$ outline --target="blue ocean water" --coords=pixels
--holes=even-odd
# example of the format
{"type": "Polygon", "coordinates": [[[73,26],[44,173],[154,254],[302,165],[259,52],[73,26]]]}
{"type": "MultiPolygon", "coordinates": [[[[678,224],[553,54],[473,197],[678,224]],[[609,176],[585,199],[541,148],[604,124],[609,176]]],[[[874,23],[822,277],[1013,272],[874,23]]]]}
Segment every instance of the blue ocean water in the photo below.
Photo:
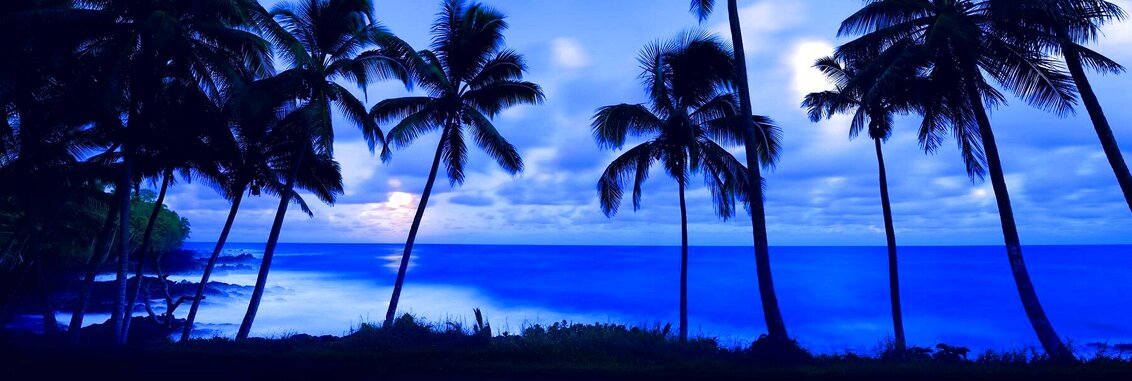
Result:
{"type": "MultiPolygon", "coordinates": [[[[679,260],[679,247],[418,245],[414,251],[401,302],[401,310],[434,321],[469,321],[474,308],[481,308],[496,330],[520,331],[525,326],[559,321],[617,323],[650,326],[677,321],[679,260]]],[[[968,247],[901,247],[899,251],[904,318],[909,343],[928,347],[942,342],[982,350],[1022,349],[1039,345],[1020,304],[1003,247],[972,246],[968,247]]],[[[775,247],[771,249],[773,275],[781,307],[791,336],[817,352],[871,352],[892,332],[885,247],[775,247]]],[[[362,323],[382,321],[396,272],[401,246],[381,244],[280,244],[253,335],[276,336],[296,333],[343,334],[362,323]]],[[[1132,246],[1025,246],[1027,264],[1042,303],[1059,334],[1084,351],[1093,343],[1132,344],[1132,246]]],[[[692,334],[719,338],[726,345],[744,345],[764,331],[751,247],[691,247],[689,269],[689,321],[692,334]]],[[[246,298],[207,299],[198,318],[205,334],[227,335],[234,331],[246,307],[246,298]]],[[[254,269],[219,272],[213,280],[244,285],[254,284],[254,269]]],[[[262,254],[263,244],[228,244],[225,254],[262,254]]],[[[207,255],[212,243],[186,243],[185,248],[207,255]]],[[[185,274],[171,278],[193,279],[198,274],[185,274]]]]}

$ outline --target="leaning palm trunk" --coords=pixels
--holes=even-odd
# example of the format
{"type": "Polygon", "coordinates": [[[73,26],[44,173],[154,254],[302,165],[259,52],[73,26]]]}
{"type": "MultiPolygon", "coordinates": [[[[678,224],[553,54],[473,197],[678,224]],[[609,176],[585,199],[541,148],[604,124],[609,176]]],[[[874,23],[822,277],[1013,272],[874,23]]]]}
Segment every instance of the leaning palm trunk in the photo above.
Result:
{"type": "Polygon", "coordinates": [[[169,182],[172,175],[169,171],[163,174],[161,187],[153,209],[147,223],[143,236],[142,243],[138,250],[137,261],[135,275],[135,287],[124,313],[124,318],[122,330],[123,342],[128,341],[129,329],[131,325],[133,308],[136,304],[140,293],[144,286],[144,271],[145,263],[148,258],[149,247],[153,231],[167,192],[169,182]]]}
{"type": "Polygon", "coordinates": [[[688,224],[684,180],[679,178],[679,197],[681,216],[681,257],[680,282],[679,332],[680,340],[687,341],[688,337],[688,294],[687,290],[688,278],[688,224]]]}
{"type": "Polygon", "coordinates": [[[1130,210],[1132,210],[1132,175],[1123,157],[1107,118],[1091,85],[1086,75],[1080,58],[1075,49],[1069,44],[1063,44],[1062,48],[1068,68],[1074,80],[1099,138],[1104,151],[1116,176],[1130,210]]]}
{"type": "Polygon", "coordinates": [[[231,229],[235,218],[243,197],[243,189],[241,186],[241,191],[235,195],[230,211],[217,243],[209,258],[203,273],[200,283],[199,283],[184,325],[180,341],[184,342],[188,340],[191,333],[194,321],[202,299],[204,298],[204,291],[231,229]]]}
{"type": "Polygon", "coordinates": [[[907,351],[902,315],[897,260],[897,248],[888,185],[885,162],[883,157],[881,139],[874,139],[878,163],[880,192],[887,242],[891,306],[894,330],[896,354],[901,357],[907,351]]]}
{"type": "Polygon", "coordinates": [[[98,268],[105,260],[109,253],[114,241],[113,235],[116,227],[115,222],[118,212],[118,204],[110,202],[103,226],[98,237],[91,257],[88,262],[85,274],[79,290],[78,301],[74,307],[68,329],[72,343],[79,343],[81,339],[81,330],[89,302],[90,294],[94,284],[98,268]]]}
{"type": "Polygon", "coordinates": [[[289,176],[286,180],[285,188],[280,196],[280,201],[264,253],[257,278],[246,314],[237,333],[236,340],[247,340],[262,298],[274,253],[278,241],[285,215],[293,193],[295,182],[307,154],[307,149],[300,149],[299,155],[289,176]]]}
{"type": "Polygon", "coordinates": [[[123,345],[125,337],[122,333],[124,312],[126,307],[128,259],[130,242],[130,231],[129,227],[130,211],[130,193],[132,178],[132,163],[129,159],[129,154],[123,158],[123,167],[121,177],[116,189],[119,206],[119,223],[116,283],[116,292],[114,306],[111,318],[115,343],[123,345]]]}
{"type": "Polygon", "coordinates": [[[1005,244],[1012,272],[1023,306],[1043,348],[1052,360],[1059,362],[1076,362],[1075,358],[1058,336],[1042,307],[1029,275],[1024,261],[1023,254],[998,150],[989,119],[986,113],[981,96],[973,84],[969,84],[966,89],[978,124],[999,212],[1005,244]]]}
{"type": "Polygon", "coordinates": [[[436,151],[431,169],[427,181],[414,217],[399,266],[397,276],[384,322],[384,327],[391,327],[394,320],[400,296],[410,259],[411,253],[419,227],[421,223],[425,209],[435,182],[443,152],[444,144],[444,137],[447,134],[443,134],[436,151]]]}
{"type": "Polygon", "coordinates": [[[756,273],[766,326],[768,331],[768,338],[774,341],[784,342],[788,340],[788,334],[779,307],[773,283],[769,253],[769,245],[767,236],[763,186],[759,157],[755,145],[756,140],[753,122],[753,114],[741,28],[736,0],[728,0],[729,23],[735,52],[736,80],[740,101],[741,115],[745,124],[744,135],[749,187],[754,248],[756,263],[756,273]]]}

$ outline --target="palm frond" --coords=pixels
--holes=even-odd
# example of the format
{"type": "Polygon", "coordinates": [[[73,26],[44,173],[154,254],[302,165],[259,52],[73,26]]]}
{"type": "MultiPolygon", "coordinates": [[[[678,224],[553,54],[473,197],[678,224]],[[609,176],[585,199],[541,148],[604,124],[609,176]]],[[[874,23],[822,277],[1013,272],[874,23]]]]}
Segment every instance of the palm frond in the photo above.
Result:
{"type": "Polygon", "coordinates": [[[707,20],[710,15],[712,14],[715,3],[715,0],[691,0],[690,7],[690,12],[697,16],[697,17],[701,23],[707,20]]]}
{"type": "Polygon", "coordinates": [[[612,106],[606,106],[598,109],[593,118],[592,127],[593,136],[600,146],[604,148],[619,148],[623,146],[627,138],[631,136],[635,137],[662,133],[664,122],[643,105],[621,104],[612,106]]]}
{"type": "Polygon", "coordinates": [[[632,178],[633,184],[633,202],[634,210],[639,210],[642,192],[641,187],[644,181],[647,180],[649,167],[657,153],[655,151],[656,147],[654,143],[646,142],[628,150],[612,161],[599,179],[597,188],[602,211],[606,216],[611,217],[617,213],[623,197],[625,183],[632,178]]]}
{"type": "Polygon", "coordinates": [[[521,158],[516,148],[503,137],[488,118],[475,109],[470,107],[464,109],[464,115],[469,117],[473,137],[478,146],[498,163],[503,169],[511,174],[515,174],[521,172],[524,166],[521,158]]]}
{"type": "Polygon", "coordinates": [[[462,129],[454,123],[454,125],[444,128],[442,136],[443,142],[442,156],[451,186],[462,185],[465,178],[464,170],[467,160],[467,148],[465,143],[462,129]]]}
{"type": "Polygon", "coordinates": [[[545,97],[539,85],[530,82],[514,81],[507,80],[495,82],[466,92],[463,96],[464,102],[474,109],[493,117],[504,109],[519,105],[536,105],[545,102],[545,97]]]}

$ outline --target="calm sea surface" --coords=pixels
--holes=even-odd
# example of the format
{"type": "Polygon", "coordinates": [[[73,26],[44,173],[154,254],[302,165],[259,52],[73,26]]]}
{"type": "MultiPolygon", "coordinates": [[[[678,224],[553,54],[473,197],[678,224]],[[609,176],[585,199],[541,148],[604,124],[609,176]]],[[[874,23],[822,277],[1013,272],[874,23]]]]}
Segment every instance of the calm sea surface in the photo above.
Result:
{"type": "MultiPolygon", "coordinates": [[[[516,332],[526,326],[560,321],[618,323],[649,326],[677,321],[679,247],[417,245],[401,300],[401,310],[434,321],[470,321],[473,308],[481,308],[495,329],[516,332]]],[[[1003,247],[901,247],[900,266],[906,330],[910,343],[929,347],[941,342],[983,350],[1021,349],[1038,344],[1018,299],[1003,247]]],[[[873,351],[891,332],[886,253],[884,247],[774,247],[771,251],[775,284],[787,326],[803,345],[820,352],[873,351]]],[[[252,335],[279,336],[296,333],[341,335],[363,322],[381,322],[394,280],[401,245],[374,244],[280,244],[252,335]]],[[[1083,350],[1091,343],[1132,344],[1132,246],[1026,246],[1025,256],[1041,301],[1059,333],[1083,350]]],[[[718,338],[726,345],[744,345],[764,331],[756,283],[752,250],[748,247],[693,247],[690,251],[689,278],[690,331],[694,334],[718,338]]],[[[198,318],[202,335],[232,335],[245,310],[246,297],[206,299],[198,318]]],[[[220,272],[213,280],[244,285],[254,284],[255,270],[220,272]]],[[[262,254],[263,244],[228,244],[225,255],[262,254]]],[[[184,248],[208,255],[211,243],[187,243],[184,248]]],[[[199,274],[182,274],[170,279],[196,279],[199,274]]]]}

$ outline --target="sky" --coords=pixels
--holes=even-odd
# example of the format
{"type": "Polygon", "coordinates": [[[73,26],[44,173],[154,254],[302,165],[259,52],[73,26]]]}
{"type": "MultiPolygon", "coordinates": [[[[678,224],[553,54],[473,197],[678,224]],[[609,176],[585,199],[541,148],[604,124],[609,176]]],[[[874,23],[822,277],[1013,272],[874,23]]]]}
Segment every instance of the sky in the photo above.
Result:
{"type": "MultiPolygon", "coordinates": [[[[634,212],[628,203],[611,219],[600,212],[596,181],[617,152],[599,149],[592,138],[590,124],[594,110],[605,105],[646,102],[637,57],[644,45],[699,27],[729,40],[725,7],[701,24],[688,11],[688,0],[485,0],[508,16],[507,46],[524,55],[530,68],[526,79],[542,85],[548,99],[543,105],[514,107],[494,119],[496,126],[520,151],[527,168],[513,177],[473,147],[464,185],[453,187],[441,176],[427,208],[417,242],[459,244],[679,245],[680,221],[676,183],[656,168],[645,185],[641,210],[634,212]]],[[[765,174],[768,232],[771,245],[796,246],[885,245],[874,148],[868,139],[849,140],[847,117],[812,124],[799,104],[805,94],[830,88],[811,64],[848,39],[835,36],[839,23],[862,4],[853,0],[739,0],[755,113],[775,119],[782,126],[784,150],[777,168],[765,174]]],[[[1132,244],[1132,218],[1083,106],[1065,119],[1036,109],[1013,97],[991,115],[1023,244],[1132,244]]],[[[331,207],[308,198],[315,214],[311,219],[292,206],[282,231],[281,242],[404,243],[426,179],[439,133],[423,136],[411,147],[397,151],[387,164],[370,153],[357,127],[336,116],[335,158],[341,163],[346,193],[331,207]]],[[[924,154],[916,141],[917,118],[899,118],[893,136],[884,146],[897,238],[900,245],[997,245],[1003,242],[991,184],[970,181],[952,141],[933,154],[924,154]]],[[[166,204],[192,223],[191,241],[216,241],[230,204],[205,185],[182,182],[170,189],[166,204]]],[[[691,245],[751,245],[750,219],[743,213],[725,222],[715,216],[708,191],[696,180],[688,195],[691,245]]],[[[376,0],[377,20],[418,49],[425,49],[440,1],[376,0]]],[[[1132,75],[1089,75],[1127,158],[1132,159],[1132,75]]],[[[265,242],[278,201],[269,197],[253,197],[244,201],[230,237],[231,242],[265,242]]],[[[1097,50],[1127,65],[1132,65],[1132,22],[1110,25],[1097,50]]],[[[381,99],[410,95],[400,83],[379,83],[357,93],[371,106],[381,99]]],[[[1132,0],[1113,0],[1131,11],[1132,0]]],[[[269,10],[278,0],[260,0],[269,10]]]]}

